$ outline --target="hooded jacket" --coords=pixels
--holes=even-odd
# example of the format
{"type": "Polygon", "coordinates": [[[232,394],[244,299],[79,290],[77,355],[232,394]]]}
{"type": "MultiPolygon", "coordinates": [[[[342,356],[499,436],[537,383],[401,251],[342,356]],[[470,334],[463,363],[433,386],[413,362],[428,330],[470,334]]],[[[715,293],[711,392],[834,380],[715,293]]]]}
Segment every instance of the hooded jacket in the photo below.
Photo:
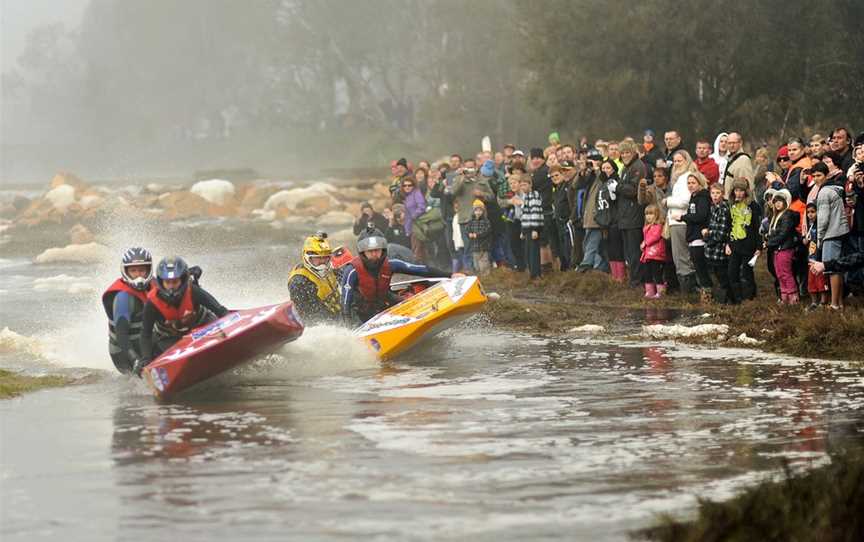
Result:
{"type": "Polygon", "coordinates": [[[715,138],[713,147],[715,151],[709,156],[714,160],[718,167],[719,179],[721,180],[725,178],[725,172],[727,164],[727,158],[728,156],[725,152],[721,154],[719,148],[721,137],[728,137],[728,133],[722,132],[715,138]]]}
{"type": "Polygon", "coordinates": [[[704,241],[702,234],[702,230],[708,228],[710,217],[711,205],[709,191],[701,188],[691,194],[687,213],[682,216],[682,221],[687,225],[686,232],[686,240],[689,244],[695,241],[704,241]]]}

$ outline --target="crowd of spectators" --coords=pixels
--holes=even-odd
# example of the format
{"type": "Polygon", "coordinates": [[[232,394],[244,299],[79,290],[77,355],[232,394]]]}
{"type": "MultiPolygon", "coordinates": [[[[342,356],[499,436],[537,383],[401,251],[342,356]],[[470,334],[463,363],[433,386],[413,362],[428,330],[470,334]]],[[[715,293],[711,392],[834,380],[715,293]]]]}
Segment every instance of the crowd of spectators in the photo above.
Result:
{"type": "Polygon", "coordinates": [[[532,280],[548,272],[602,272],[631,287],[642,287],[646,298],[660,298],[669,290],[698,295],[705,301],[734,304],[756,296],[755,266],[763,262],[773,277],[778,303],[795,304],[809,296],[811,309],[821,305],[840,310],[850,286],[861,285],[864,256],[864,133],[853,139],[848,129],[838,127],[827,136],[790,137],[775,151],[765,146],[749,147],[739,132],[721,133],[712,140],[698,139],[688,146],[675,129],[664,133],[662,149],[649,129],[638,140],[562,143],[557,133],[550,134],[546,148],[531,148],[528,155],[511,143],[496,152],[484,150],[471,157],[454,154],[439,162],[419,161],[415,167],[404,158],[391,162],[391,204],[379,213],[366,203],[354,226],[357,233],[370,223],[385,233],[394,254],[413,261],[451,267],[453,272],[485,273],[494,267],[529,273],[532,280]]]}

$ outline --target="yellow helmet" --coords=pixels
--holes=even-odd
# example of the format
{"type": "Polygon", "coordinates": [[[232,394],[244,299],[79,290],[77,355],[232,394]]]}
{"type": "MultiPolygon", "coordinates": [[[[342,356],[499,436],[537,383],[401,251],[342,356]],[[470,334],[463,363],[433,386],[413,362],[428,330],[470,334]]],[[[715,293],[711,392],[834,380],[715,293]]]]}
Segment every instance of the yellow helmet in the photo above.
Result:
{"type": "Polygon", "coordinates": [[[325,232],[319,232],[306,238],[303,245],[303,257],[302,255],[303,264],[307,269],[316,275],[323,278],[331,269],[331,264],[330,259],[332,252],[325,232]],[[314,264],[310,258],[326,258],[326,262],[322,263],[314,264]]]}

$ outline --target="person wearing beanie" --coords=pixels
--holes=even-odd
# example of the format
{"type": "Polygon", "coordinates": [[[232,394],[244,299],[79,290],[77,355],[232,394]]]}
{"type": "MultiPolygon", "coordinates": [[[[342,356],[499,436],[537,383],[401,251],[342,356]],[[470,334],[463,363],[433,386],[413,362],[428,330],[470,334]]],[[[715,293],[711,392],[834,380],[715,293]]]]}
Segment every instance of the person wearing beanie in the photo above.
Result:
{"type": "Polygon", "coordinates": [[[752,262],[759,253],[760,243],[759,227],[762,213],[760,205],[753,201],[750,183],[746,177],[734,179],[730,186],[730,213],[732,225],[728,243],[724,249],[729,259],[730,302],[736,303],[756,297],[756,285],[752,262]]]}
{"type": "Polygon", "coordinates": [[[653,170],[656,166],[658,160],[665,160],[664,154],[656,144],[655,141],[656,136],[654,130],[650,129],[644,130],[642,147],[643,161],[649,166],[649,170],[653,170]]]}
{"type": "Polygon", "coordinates": [[[558,147],[560,144],[560,137],[558,132],[551,132],[548,137],[548,142],[550,146],[558,147]]]}
{"type": "Polygon", "coordinates": [[[492,247],[492,230],[491,223],[486,215],[486,206],[482,200],[477,199],[472,202],[472,216],[465,228],[469,242],[467,248],[471,255],[474,269],[478,276],[487,274],[491,267],[490,262],[490,251],[492,247]]]}
{"type": "Polygon", "coordinates": [[[771,251],[775,271],[779,285],[781,304],[797,304],[799,300],[798,295],[798,288],[793,269],[793,261],[797,247],[800,243],[796,228],[798,221],[797,213],[789,209],[793,197],[788,189],[780,189],[774,194],[772,204],[774,212],[766,240],[766,248],[771,251]]]}

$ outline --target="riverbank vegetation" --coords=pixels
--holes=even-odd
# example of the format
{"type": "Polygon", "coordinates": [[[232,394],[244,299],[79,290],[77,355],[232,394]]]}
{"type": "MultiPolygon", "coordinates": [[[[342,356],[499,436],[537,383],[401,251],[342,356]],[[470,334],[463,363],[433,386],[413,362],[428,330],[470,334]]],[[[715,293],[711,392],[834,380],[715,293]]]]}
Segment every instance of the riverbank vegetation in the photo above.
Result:
{"type": "Polygon", "coordinates": [[[62,376],[53,375],[36,377],[28,376],[5,370],[0,370],[0,399],[5,399],[41,389],[64,386],[73,383],[72,379],[62,376]]]}
{"type": "Polygon", "coordinates": [[[768,481],[746,490],[729,500],[721,503],[708,500],[700,500],[697,517],[691,521],[681,521],[669,516],[663,516],[657,526],[635,533],[634,538],[671,542],[705,542],[733,540],[822,541],[864,541],[864,479],[864,453],[860,451],[833,454],[830,465],[794,475],[787,465],[784,478],[779,481],[768,481]]]}
{"type": "MultiPolygon", "coordinates": [[[[693,323],[726,325],[730,327],[721,340],[716,336],[681,338],[689,342],[718,342],[733,341],[744,333],[750,340],[749,345],[768,351],[799,356],[858,361],[864,359],[860,346],[861,331],[864,327],[864,306],[859,298],[847,299],[847,310],[840,312],[822,308],[806,313],[806,302],[795,306],[781,306],[776,303],[772,279],[765,269],[757,269],[758,297],[754,300],[733,306],[700,301],[699,297],[671,294],[659,300],[645,300],[641,291],[613,281],[608,274],[596,272],[581,273],[569,272],[544,274],[539,280],[529,282],[527,274],[497,269],[482,280],[486,289],[500,293],[502,298],[486,311],[495,324],[527,331],[546,332],[563,332],[578,326],[589,324],[607,327],[628,318],[646,323],[664,323],[678,316],[693,323]]],[[[740,341],[729,343],[740,347],[740,341]]]]}

